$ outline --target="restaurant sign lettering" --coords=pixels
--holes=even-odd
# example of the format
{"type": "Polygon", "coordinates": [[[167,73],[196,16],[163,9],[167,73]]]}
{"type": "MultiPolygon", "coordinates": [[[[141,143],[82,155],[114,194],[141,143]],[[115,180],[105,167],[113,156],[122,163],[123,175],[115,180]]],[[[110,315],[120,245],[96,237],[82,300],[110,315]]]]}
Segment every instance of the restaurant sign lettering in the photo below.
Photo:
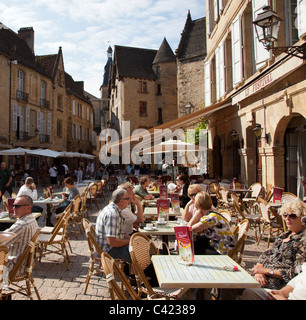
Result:
{"type": "Polygon", "coordinates": [[[259,80],[257,81],[245,90],[245,97],[248,97],[249,95],[254,93],[265,87],[265,86],[269,84],[273,81],[272,74],[270,73],[259,80]]]}

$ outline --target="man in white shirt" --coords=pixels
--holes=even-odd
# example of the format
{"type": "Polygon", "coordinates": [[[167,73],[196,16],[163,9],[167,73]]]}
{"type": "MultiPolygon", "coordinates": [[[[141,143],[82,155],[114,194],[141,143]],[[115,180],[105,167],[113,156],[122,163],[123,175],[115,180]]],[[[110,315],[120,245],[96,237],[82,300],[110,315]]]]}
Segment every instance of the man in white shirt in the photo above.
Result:
{"type": "Polygon", "coordinates": [[[130,199],[128,207],[121,212],[121,213],[125,220],[123,229],[127,234],[131,235],[133,232],[134,227],[137,229],[139,223],[143,222],[144,218],[142,206],[141,202],[137,199],[136,200],[135,195],[133,191],[133,186],[130,182],[126,182],[118,187],[118,188],[125,189],[127,192],[130,199]],[[131,210],[131,205],[134,204],[136,208],[136,214],[134,214],[131,210]]]}
{"type": "MultiPolygon", "coordinates": [[[[13,207],[14,211],[13,216],[17,219],[15,223],[9,228],[4,231],[8,232],[12,232],[16,234],[14,238],[5,243],[9,249],[9,253],[8,262],[4,277],[6,284],[9,273],[13,268],[24,251],[26,247],[36,232],[39,228],[37,223],[34,217],[31,213],[31,208],[34,201],[28,196],[25,195],[21,196],[17,196],[14,202],[13,207]]],[[[24,264],[23,268],[26,266],[24,264]]]]}
{"type": "MultiPolygon", "coordinates": [[[[19,190],[17,197],[24,196],[29,196],[33,200],[37,200],[38,196],[36,186],[32,177],[27,177],[25,181],[25,183],[19,190]]],[[[35,205],[33,205],[32,208],[32,212],[43,212],[43,208],[39,206],[35,205]]]]}

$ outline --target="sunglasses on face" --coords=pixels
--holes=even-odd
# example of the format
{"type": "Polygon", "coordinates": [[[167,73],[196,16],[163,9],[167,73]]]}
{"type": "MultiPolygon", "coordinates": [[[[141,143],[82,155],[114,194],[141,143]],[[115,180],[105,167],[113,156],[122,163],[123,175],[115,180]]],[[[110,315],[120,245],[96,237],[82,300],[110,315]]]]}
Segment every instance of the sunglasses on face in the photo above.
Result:
{"type": "Polygon", "coordinates": [[[297,217],[297,215],[295,214],[283,214],[283,217],[286,218],[288,217],[292,219],[296,219],[297,217]]]}
{"type": "Polygon", "coordinates": [[[194,197],[198,194],[197,193],[193,193],[188,196],[190,197],[194,197]]]}
{"type": "Polygon", "coordinates": [[[17,209],[23,206],[30,206],[27,204],[14,204],[12,205],[14,209],[15,207],[17,209]]]}
{"type": "Polygon", "coordinates": [[[130,198],[128,197],[126,198],[122,198],[122,200],[130,200],[130,198]]]}

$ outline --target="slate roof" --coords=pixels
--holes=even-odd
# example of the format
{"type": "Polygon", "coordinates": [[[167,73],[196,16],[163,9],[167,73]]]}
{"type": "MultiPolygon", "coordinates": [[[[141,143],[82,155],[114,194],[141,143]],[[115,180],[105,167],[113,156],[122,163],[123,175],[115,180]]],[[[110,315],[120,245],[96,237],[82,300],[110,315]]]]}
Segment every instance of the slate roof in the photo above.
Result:
{"type": "Polygon", "coordinates": [[[182,33],[181,39],[177,51],[176,49],[176,54],[179,60],[184,59],[188,59],[200,56],[206,56],[207,52],[206,43],[206,17],[195,20],[191,20],[191,16],[189,11],[188,14],[184,29],[182,33]]]}
{"type": "Polygon", "coordinates": [[[157,78],[152,69],[152,65],[155,57],[157,53],[157,50],[144,49],[140,48],[122,46],[114,45],[114,63],[116,67],[117,76],[122,77],[127,77],[154,80],[157,78]]]}
{"type": "Polygon", "coordinates": [[[172,61],[176,62],[176,58],[169,44],[166,39],[165,37],[154,59],[153,64],[158,63],[166,62],[170,62],[172,61]]]}
{"type": "Polygon", "coordinates": [[[13,60],[17,60],[19,64],[21,64],[34,70],[42,74],[47,77],[49,76],[39,62],[37,62],[35,56],[25,41],[17,34],[8,28],[0,28],[0,53],[8,57],[13,60]]]}

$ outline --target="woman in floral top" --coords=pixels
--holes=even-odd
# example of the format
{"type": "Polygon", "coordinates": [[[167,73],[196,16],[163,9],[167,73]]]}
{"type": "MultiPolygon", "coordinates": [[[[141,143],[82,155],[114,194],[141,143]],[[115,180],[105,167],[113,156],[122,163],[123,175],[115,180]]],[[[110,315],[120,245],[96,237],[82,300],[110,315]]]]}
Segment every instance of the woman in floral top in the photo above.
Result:
{"type": "Polygon", "coordinates": [[[212,200],[208,193],[204,192],[201,192],[196,195],[194,202],[197,209],[196,213],[191,219],[188,224],[194,230],[198,232],[203,231],[202,235],[198,235],[194,244],[195,254],[227,254],[234,246],[236,241],[234,236],[230,229],[228,222],[222,215],[214,211],[214,208],[212,204],[212,200]]]}

